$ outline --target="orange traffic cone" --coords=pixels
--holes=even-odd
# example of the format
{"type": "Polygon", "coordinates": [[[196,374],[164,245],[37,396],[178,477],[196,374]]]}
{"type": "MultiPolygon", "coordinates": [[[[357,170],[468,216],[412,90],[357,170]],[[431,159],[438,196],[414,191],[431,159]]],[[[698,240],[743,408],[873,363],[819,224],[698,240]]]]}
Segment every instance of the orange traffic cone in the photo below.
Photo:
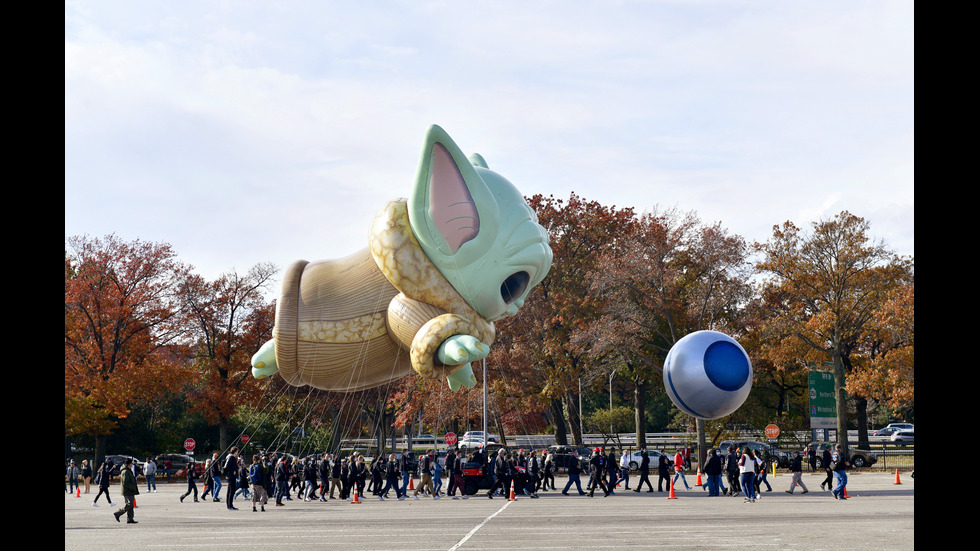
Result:
{"type": "Polygon", "coordinates": [[[670,484],[670,488],[669,495],[667,499],[677,499],[675,493],[673,481],[671,480],[670,484]]]}
{"type": "Polygon", "coordinates": [[[848,498],[851,497],[847,494],[847,490],[845,485],[843,488],[843,496],[844,498],[848,498]]]}
{"type": "Polygon", "coordinates": [[[352,499],[349,503],[356,504],[360,504],[361,502],[359,499],[359,495],[356,483],[353,487],[353,495],[352,499]]]}
{"type": "Polygon", "coordinates": [[[517,500],[515,492],[514,483],[513,479],[512,482],[510,490],[510,494],[508,500],[509,501],[515,501],[517,500]]]}
{"type": "Polygon", "coordinates": [[[701,474],[700,467],[698,467],[697,474],[696,482],[696,486],[702,486],[702,479],[701,474]]]}
{"type": "Polygon", "coordinates": [[[136,503],[135,496],[133,499],[133,506],[134,508],[138,508],[138,505],[136,503]]]}
{"type": "MultiPolygon", "coordinates": [[[[76,485],[76,498],[80,498],[81,496],[80,487],[77,487],[76,485]]],[[[897,470],[896,472],[896,477],[897,475],[897,470]]]]}
{"type": "Polygon", "coordinates": [[[414,490],[414,477],[410,476],[408,490],[414,490]]]}
{"type": "Polygon", "coordinates": [[[899,471],[900,470],[896,469],[895,474],[895,480],[894,484],[901,484],[899,473],[899,471]]]}

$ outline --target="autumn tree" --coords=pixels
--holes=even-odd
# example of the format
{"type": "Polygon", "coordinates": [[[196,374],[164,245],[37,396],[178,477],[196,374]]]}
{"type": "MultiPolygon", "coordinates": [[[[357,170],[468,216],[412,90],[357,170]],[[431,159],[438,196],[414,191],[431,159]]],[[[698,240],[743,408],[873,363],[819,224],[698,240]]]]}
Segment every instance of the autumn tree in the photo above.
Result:
{"type": "Polygon", "coordinates": [[[187,352],[181,345],[188,328],[180,307],[180,284],[187,276],[189,268],[178,261],[169,244],[138,241],[126,242],[111,234],[101,239],[81,236],[66,239],[65,278],[65,391],[66,437],[77,435],[95,436],[97,462],[105,455],[105,437],[113,432],[135,404],[174,390],[187,374],[183,367],[187,352]]]}
{"type": "MultiPolygon", "coordinates": [[[[756,266],[764,280],[760,286],[760,303],[765,312],[766,330],[770,340],[778,343],[785,339],[796,339],[831,362],[835,379],[838,441],[847,449],[847,411],[848,395],[845,385],[845,371],[866,346],[882,306],[910,273],[910,261],[891,253],[882,242],[873,240],[869,235],[869,224],[863,219],[845,211],[832,218],[815,222],[807,233],[790,222],[774,227],[772,237],[765,243],[757,243],[755,247],[762,257],[756,266]]],[[[867,442],[867,425],[859,422],[859,439],[867,442]]]]}
{"type": "MultiPolygon", "coordinates": [[[[652,384],[662,380],[663,365],[668,351],[683,336],[698,330],[713,329],[732,334],[738,330],[738,319],[742,306],[749,298],[747,245],[741,237],[730,234],[718,224],[704,224],[694,212],[683,213],[673,209],[657,209],[640,217],[635,230],[623,236],[617,247],[606,250],[589,276],[590,292],[602,306],[601,315],[573,335],[573,342],[589,346],[590,352],[633,383],[637,444],[645,444],[645,403],[652,384]]],[[[698,422],[699,440],[704,448],[704,427],[698,422]]]]}
{"type": "Polygon", "coordinates": [[[914,282],[908,281],[889,292],[887,298],[876,312],[872,328],[865,343],[865,360],[857,365],[847,381],[848,390],[884,404],[893,411],[908,411],[914,407],[914,282]]]}
{"type": "Polygon", "coordinates": [[[222,449],[227,449],[229,422],[240,405],[257,400],[262,394],[260,384],[251,374],[251,357],[271,335],[274,319],[274,305],[265,300],[263,293],[277,271],[270,263],[259,263],[243,275],[233,271],[222,275],[212,282],[196,275],[190,275],[184,279],[180,288],[183,307],[191,319],[194,341],[194,365],[197,375],[196,383],[188,389],[189,408],[204,415],[207,420],[219,427],[219,441],[222,449]]]}
{"type": "Polygon", "coordinates": [[[635,222],[632,208],[619,209],[583,199],[573,193],[567,201],[550,196],[534,195],[528,202],[536,212],[541,225],[548,230],[554,261],[548,276],[533,290],[526,303],[516,316],[500,321],[497,333],[506,333],[513,337],[507,344],[508,364],[520,370],[527,378],[526,393],[541,393],[549,401],[557,444],[567,444],[566,421],[572,432],[574,444],[582,445],[578,402],[579,384],[599,381],[596,374],[602,370],[585,348],[572,344],[573,331],[583,328],[601,312],[588,288],[587,274],[593,271],[603,252],[617,245],[620,239],[631,232],[635,222]]]}

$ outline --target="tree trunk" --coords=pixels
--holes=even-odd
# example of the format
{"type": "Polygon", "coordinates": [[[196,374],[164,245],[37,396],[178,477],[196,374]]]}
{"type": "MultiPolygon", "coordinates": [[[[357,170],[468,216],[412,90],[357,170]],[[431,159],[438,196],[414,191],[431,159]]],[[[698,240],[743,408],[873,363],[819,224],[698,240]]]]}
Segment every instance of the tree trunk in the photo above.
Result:
{"type": "Polygon", "coordinates": [[[570,428],[573,436],[573,444],[579,446],[583,446],[583,437],[580,424],[580,419],[581,413],[577,402],[578,398],[577,394],[568,391],[564,394],[563,398],[570,428]]]}
{"type": "Polygon", "coordinates": [[[635,421],[636,439],[636,446],[639,448],[646,446],[645,434],[646,430],[645,423],[645,414],[646,388],[645,381],[637,381],[635,385],[634,394],[635,421]]]}
{"type": "Polygon", "coordinates": [[[95,453],[94,464],[92,465],[93,471],[93,475],[98,472],[98,468],[103,464],[106,453],[107,439],[107,435],[97,435],[95,438],[95,444],[94,455],[95,453]]]}
{"type": "Polygon", "coordinates": [[[551,410],[554,421],[555,441],[556,445],[567,445],[568,441],[567,435],[566,418],[563,406],[561,399],[553,398],[551,400],[551,410]]]}
{"type": "Polygon", "coordinates": [[[223,419],[218,422],[219,432],[219,449],[223,451],[228,449],[228,424],[226,420],[223,419]]]}
{"type": "Polygon", "coordinates": [[[867,416],[867,411],[868,403],[866,398],[855,396],[856,414],[856,419],[858,434],[858,441],[857,446],[860,448],[869,448],[869,440],[867,416]]]}
{"type": "Polygon", "coordinates": [[[834,380],[837,412],[837,441],[846,453],[849,445],[848,440],[846,416],[847,408],[847,396],[845,388],[844,373],[844,368],[840,351],[835,348],[832,352],[833,365],[835,381],[834,380]]]}

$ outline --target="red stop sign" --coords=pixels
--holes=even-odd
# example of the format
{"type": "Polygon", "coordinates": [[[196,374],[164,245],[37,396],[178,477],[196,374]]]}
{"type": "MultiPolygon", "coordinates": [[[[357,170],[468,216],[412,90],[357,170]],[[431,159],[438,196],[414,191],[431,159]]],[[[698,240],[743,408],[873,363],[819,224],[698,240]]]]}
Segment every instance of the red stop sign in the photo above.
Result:
{"type": "Polygon", "coordinates": [[[457,441],[457,437],[454,432],[449,432],[444,435],[444,440],[447,445],[454,445],[457,441]]]}
{"type": "Polygon", "coordinates": [[[774,439],[778,437],[780,433],[778,426],[774,424],[769,424],[765,429],[765,433],[768,438],[774,439]]]}
{"type": "Polygon", "coordinates": [[[184,447],[186,451],[191,451],[195,448],[196,442],[191,438],[187,438],[184,443],[184,447]]]}
{"type": "Polygon", "coordinates": [[[240,438],[243,444],[248,442],[249,441],[249,437],[247,434],[243,434],[240,438]]]}

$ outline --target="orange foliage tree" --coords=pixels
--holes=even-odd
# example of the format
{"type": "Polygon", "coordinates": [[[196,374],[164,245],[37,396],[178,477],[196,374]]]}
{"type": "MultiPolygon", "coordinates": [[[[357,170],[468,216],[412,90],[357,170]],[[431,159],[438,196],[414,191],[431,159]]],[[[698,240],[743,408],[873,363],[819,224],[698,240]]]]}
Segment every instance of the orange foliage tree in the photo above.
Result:
{"type": "MultiPolygon", "coordinates": [[[[796,340],[832,363],[835,381],[838,441],[847,448],[847,415],[848,393],[845,384],[845,372],[857,364],[877,329],[876,319],[892,292],[911,276],[911,261],[889,251],[883,244],[870,239],[868,222],[846,211],[830,219],[814,222],[808,234],[790,222],[775,227],[768,242],[755,245],[762,258],[756,266],[764,278],[760,288],[759,306],[763,311],[767,341],[779,343],[775,348],[786,348],[782,340],[796,340]]],[[[857,403],[859,441],[867,442],[867,423],[861,422],[863,398],[857,403]]]]}
{"type": "Polygon", "coordinates": [[[95,436],[97,462],[105,453],[105,438],[117,428],[118,420],[126,417],[134,404],[153,399],[164,393],[174,391],[188,374],[182,367],[186,359],[186,350],[182,345],[187,326],[179,304],[179,284],[188,275],[188,267],[177,261],[169,245],[137,241],[125,242],[113,235],[103,238],[71,237],[66,240],[65,276],[65,414],[66,436],[85,435],[95,436]]]}
{"type": "Polygon", "coordinates": [[[241,404],[256,402],[262,395],[262,386],[251,374],[251,357],[271,335],[274,319],[274,304],[267,301],[262,294],[277,271],[275,267],[265,262],[254,266],[244,275],[233,272],[223,274],[212,282],[196,275],[187,277],[180,288],[184,308],[190,318],[193,338],[193,364],[196,374],[195,384],[189,386],[188,401],[191,411],[199,412],[211,423],[219,426],[219,442],[222,450],[227,449],[229,422],[241,404]]]}
{"type": "MultiPolygon", "coordinates": [[[[639,218],[634,230],[620,239],[617,246],[607,250],[601,255],[594,271],[589,274],[590,290],[602,304],[602,314],[573,336],[573,342],[581,343],[620,377],[633,382],[637,445],[645,444],[645,400],[651,389],[658,389],[667,352],[683,336],[698,330],[712,329],[738,336],[741,307],[750,297],[751,289],[747,283],[750,266],[747,260],[747,245],[741,237],[730,234],[718,224],[705,224],[693,213],[657,209],[639,218]]],[[[698,423],[699,435],[703,443],[703,423],[698,423]]]]}

